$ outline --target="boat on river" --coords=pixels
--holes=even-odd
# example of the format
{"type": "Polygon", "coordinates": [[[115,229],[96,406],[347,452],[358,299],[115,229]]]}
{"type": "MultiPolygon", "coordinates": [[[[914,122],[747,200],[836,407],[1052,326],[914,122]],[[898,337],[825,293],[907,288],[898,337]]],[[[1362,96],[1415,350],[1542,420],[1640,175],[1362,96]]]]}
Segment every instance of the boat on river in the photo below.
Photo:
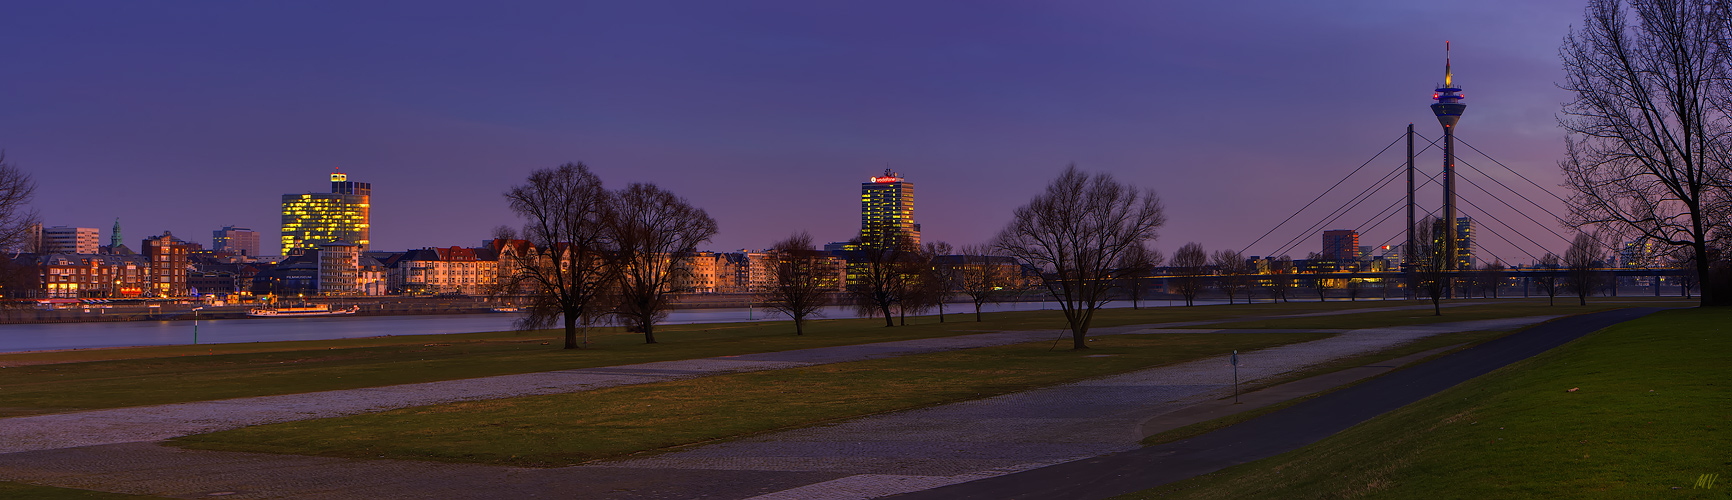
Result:
{"type": "Polygon", "coordinates": [[[323,304],[315,305],[250,309],[247,315],[253,317],[301,317],[347,315],[355,314],[359,310],[359,305],[352,305],[345,308],[331,309],[329,305],[323,304]]]}

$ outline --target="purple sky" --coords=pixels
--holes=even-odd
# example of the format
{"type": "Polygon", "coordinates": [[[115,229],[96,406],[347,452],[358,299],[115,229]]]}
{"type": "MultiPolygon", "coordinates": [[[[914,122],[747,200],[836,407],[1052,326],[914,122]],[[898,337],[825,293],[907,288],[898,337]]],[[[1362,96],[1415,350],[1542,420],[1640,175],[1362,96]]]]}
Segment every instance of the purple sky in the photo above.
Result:
{"type": "MultiPolygon", "coordinates": [[[[333,166],[374,185],[374,248],[475,245],[497,224],[518,224],[500,194],[533,170],[583,160],[613,188],[640,181],[658,183],[706,209],[721,225],[709,249],[761,248],[795,230],[808,229],[819,241],[843,241],[859,229],[859,184],[889,166],[913,182],[925,239],[984,243],[1068,162],[1158,190],[1171,218],[1155,246],[1167,252],[1190,240],[1214,249],[1243,247],[1395,139],[1409,122],[1434,138],[1439,128],[1426,105],[1441,76],[1444,40],[1453,40],[1457,81],[1468,98],[1459,136],[1548,188],[1556,185],[1563,137],[1554,117],[1564,100],[1556,47],[1584,8],[1581,2],[1462,1],[1441,10],[1436,2],[749,2],[457,3],[421,2],[15,2],[1,8],[10,41],[0,45],[0,148],[40,184],[35,204],[47,225],[107,228],[121,216],[127,245],[164,230],[209,245],[210,230],[229,224],[258,229],[273,252],[282,193],[325,192],[333,166]]],[[[1464,183],[1461,192],[1555,252],[1567,245],[1464,183]]],[[[1299,227],[1286,227],[1246,252],[1265,256],[1340,202],[1325,202],[1299,227]]],[[[1391,190],[1329,228],[1359,226],[1400,194],[1391,190]]],[[[1516,263],[1530,260],[1508,244],[1484,234],[1485,249],[1516,263]]],[[[1366,245],[1387,240],[1400,224],[1399,216],[1365,235],[1366,245]]],[[[1369,167],[1379,175],[1401,163],[1399,147],[1369,167]]],[[[1501,169],[1464,148],[1458,155],[1495,176],[1501,169]]],[[[1314,232],[1288,253],[1300,258],[1321,246],[1314,232]]],[[[1561,203],[1528,185],[1527,195],[1559,214],[1561,203]]],[[[1420,164],[1435,172],[1443,155],[1432,150],[1420,164]]],[[[1438,205],[1435,185],[1421,193],[1424,207],[1438,205]]],[[[1348,181],[1355,193],[1376,175],[1348,181]]]]}

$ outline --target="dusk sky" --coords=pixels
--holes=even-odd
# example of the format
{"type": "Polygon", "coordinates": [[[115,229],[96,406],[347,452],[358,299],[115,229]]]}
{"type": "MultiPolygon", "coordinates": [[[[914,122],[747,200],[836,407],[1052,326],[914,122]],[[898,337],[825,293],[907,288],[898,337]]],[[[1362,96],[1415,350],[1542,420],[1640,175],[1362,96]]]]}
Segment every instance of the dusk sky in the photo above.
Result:
{"type": "MultiPolygon", "coordinates": [[[[1562,196],[1556,165],[1565,138],[1555,119],[1566,100],[1556,49],[1585,7],[1583,2],[1469,1],[1448,2],[548,2],[13,2],[1,8],[9,38],[0,48],[0,150],[39,183],[35,206],[46,224],[101,228],[104,245],[115,217],[121,217],[127,246],[164,230],[209,246],[211,231],[225,225],[252,227],[275,253],[282,193],[326,192],[333,167],[373,186],[373,249],[477,245],[497,224],[519,225],[500,194],[535,170],[581,160],[613,187],[653,182],[707,210],[721,225],[710,250],[759,248],[802,228],[822,242],[846,240],[859,230],[859,184],[889,167],[913,182],[925,240],[983,243],[1069,162],[1159,191],[1171,219],[1153,246],[1168,253],[1189,240],[1213,249],[1244,247],[1398,137],[1409,122],[1434,139],[1440,130],[1427,105],[1442,77],[1444,40],[1452,40],[1455,74],[1468,103],[1458,136],[1562,196]]],[[[1462,182],[1460,191],[1554,252],[1568,245],[1462,182]]],[[[1463,147],[1458,155],[1561,215],[1561,203],[1463,147]]],[[[1403,161],[1399,145],[1344,186],[1352,195],[1403,161]]],[[[1287,227],[1245,252],[1267,256],[1342,200],[1336,197],[1300,227],[1287,227]]],[[[1356,227],[1398,197],[1398,184],[1327,229],[1356,227]]],[[[1509,262],[1529,262],[1528,256],[1493,236],[1481,235],[1485,249],[1509,262]]],[[[1400,216],[1366,234],[1362,244],[1382,243],[1400,228],[1400,216]]],[[[1298,258],[1321,247],[1314,231],[1286,253],[1298,258]]],[[[1433,149],[1420,158],[1425,171],[1438,171],[1443,154],[1433,149]]],[[[1423,207],[1439,205],[1435,184],[1421,192],[1423,207]]]]}

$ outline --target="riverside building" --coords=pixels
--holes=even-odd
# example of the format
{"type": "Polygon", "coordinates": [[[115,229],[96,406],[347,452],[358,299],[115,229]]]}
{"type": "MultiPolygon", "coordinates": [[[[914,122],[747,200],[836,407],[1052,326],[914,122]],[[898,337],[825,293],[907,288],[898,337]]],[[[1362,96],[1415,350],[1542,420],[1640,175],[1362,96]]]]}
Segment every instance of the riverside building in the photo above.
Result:
{"type": "Polygon", "coordinates": [[[344,173],[331,173],[331,193],[284,194],[282,198],[281,252],[286,255],[295,250],[319,249],[319,244],[336,241],[342,241],[356,244],[362,252],[370,246],[370,183],[349,181],[344,173]]]}

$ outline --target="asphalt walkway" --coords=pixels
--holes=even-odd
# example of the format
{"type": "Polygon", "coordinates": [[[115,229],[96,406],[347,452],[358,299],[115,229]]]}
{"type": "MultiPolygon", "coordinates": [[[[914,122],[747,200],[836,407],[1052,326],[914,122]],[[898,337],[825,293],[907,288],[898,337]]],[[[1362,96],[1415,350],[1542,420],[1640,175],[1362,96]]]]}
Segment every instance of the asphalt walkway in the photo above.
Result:
{"type": "Polygon", "coordinates": [[[1563,318],[1470,348],[1191,439],[1110,454],[998,477],[894,497],[900,499],[1086,499],[1107,498],[1146,489],[1287,452],[1328,437],[1382,413],[1388,412],[1509,364],[1530,357],[1616,323],[1635,319],[1660,310],[1656,308],[1634,308],[1563,318]]]}
{"type": "MultiPolygon", "coordinates": [[[[218,494],[239,498],[495,498],[499,496],[609,498],[868,498],[962,483],[1136,448],[1147,420],[1225,395],[1232,377],[1224,359],[1207,359],[1011,395],[876,416],[700,447],[640,459],[555,469],[538,469],[393,460],[361,460],[175,449],[128,436],[117,443],[75,447],[38,445],[35,450],[0,454],[0,479],[86,489],[183,497],[218,494]]],[[[1247,381],[1274,376],[1335,358],[1372,352],[1437,333],[1512,328],[1539,322],[1545,317],[1355,330],[1324,339],[1242,354],[1241,376],[1247,381]]],[[[800,358],[727,358],[748,363],[809,363],[816,358],[830,362],[896,355],[903,350],[964,348],[975,343],[954,337],[923,344],[852,346],[853,351],[815,350],[800,358]]],[[[1057,332],[1029,332],[993,341],[1006,343],[1049,339],[1057,332]]],[[[1129,327],[1100,333],[1147,333],[1170,330],[1129,327]]],[[[16,419],[0,419],[0,433],[16,419]]]]}
{"type": "MultiPolygon", "coordinates": [[[[109,409],[0,419],[0,454],[107,444],[146,442],[257,425],[380,412],[389,410],[446,403],[577,392],[617,386],[660,382],[721,374],[769,370],[1048,340],[1065,333],[1056,329],[1001,332],[670,361],[497,376],[367,388],[109,409]]],[[[1137,333],[1156,328],[1195,326],[1244,320],[1239,318],[1091,329],[1091,336],[1137,333]]],[[[1429,307],[1408,305],[1275,316],[1269,318],[1304,317],[1410,309],[1429,307]]]]}

